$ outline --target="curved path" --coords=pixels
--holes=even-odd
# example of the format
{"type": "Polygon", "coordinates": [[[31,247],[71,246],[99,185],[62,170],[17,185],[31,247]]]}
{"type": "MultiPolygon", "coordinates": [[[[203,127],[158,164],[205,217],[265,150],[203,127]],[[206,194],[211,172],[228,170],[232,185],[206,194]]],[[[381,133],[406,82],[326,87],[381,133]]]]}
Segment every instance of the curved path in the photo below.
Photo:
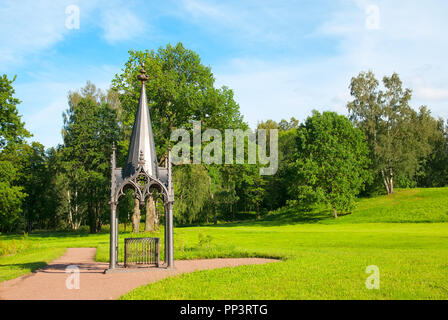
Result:
{"type": "Polygon", "coordinates": [[[0,299],[33,300],[62,300],[85,299],[96,300],[115,299],[139,286],[160,280],[167,277],[199,270],[254,264],[261,264],[279,261],[271,259],[249,258],[213,259],[187,260],[175,260],[175,270],[157,269],[152,269],[142,272],[132,272],[103,274],[104,270],[107,269],[108,264],[94,261],[96,248],[69,248],[61,258],[55,260],[44,268],[27,275],[0,283],[0,299]],[[74,265],[79,268],[79,289],[74,288],[68,289],[67,284],[72,287],[76,285],[73,279],[73,273],[66,273],[66,266],[74,265]]]}

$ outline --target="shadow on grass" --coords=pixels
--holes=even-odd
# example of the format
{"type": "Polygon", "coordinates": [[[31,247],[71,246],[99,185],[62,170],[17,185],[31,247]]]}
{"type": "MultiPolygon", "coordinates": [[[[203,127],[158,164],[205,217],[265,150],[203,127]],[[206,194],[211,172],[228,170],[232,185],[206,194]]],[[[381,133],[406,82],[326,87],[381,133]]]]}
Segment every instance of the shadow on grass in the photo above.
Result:
{"type": "Polygon", "coordinates": [[[275,212],[267,215],[258,220],[249,220],[236,222],[232,222],[214,225],[206,225],[209,227],[233,227],[237,226],[254,227],[258,226],[269,227],[289,225],[300,224],[310,224],[319,223],[323,221],[327,221],[331,222],[334,218],[330,214],[328,210],[316,210],[302,211],[298,212],[294,207],[289,209],[285,209],[279,212],[275,212]]]}
{"type": "MultiPolygon", "coordinates": [[[[87,237],[91,235],[88,231],[82,230],[73,231],[71,230],[49,231],[43,230],[39,230],[37,231],[33,231],[27,235],[31,238],[33,237],[44,238],[59,238],[80,237],[87,237]]],[[[24,238],[24,233],[9,233],[7,234],[2,234],[2,240],[15,240],[24,238]]]]}
{"type": "Polygon", "coordinates": [[[10,269],[12,268],[15,269],[20,269],[29,270],[32,272],[45,267],[46,265],[47,267],[47,263],[43,261],[38,261],[34,262],[25,263],[9,264],[0,264],[0,268],[4,268],[3,267],[10,269]]]}

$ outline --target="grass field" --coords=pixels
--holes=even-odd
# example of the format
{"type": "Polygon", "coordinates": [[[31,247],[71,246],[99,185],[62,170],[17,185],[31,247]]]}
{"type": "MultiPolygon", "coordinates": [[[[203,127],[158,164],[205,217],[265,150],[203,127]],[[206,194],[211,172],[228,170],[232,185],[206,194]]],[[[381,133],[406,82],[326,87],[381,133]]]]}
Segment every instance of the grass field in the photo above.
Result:
{"type": "MultiPolygon", "coordinates": [[[[329,212],[318,210],[304,214],[297,213],[292,209],[275,212],[263,220],[211,226],[175,228],[175,259],[226,257],[275,257],[283,260],[279,263],[202,271],[170,278],[135,289],[121,299],[448,299],[448,222],[448,188],[438,189],[399,190],[394,196],[361,200],[352,214],[341,217],[337,220],[332,219],[329,212]],[[366,290],[365,282],[368,276],[365,268],[370,265],[377,265],[380,271],[380,290],[366,290]]],[[[90,235],[85,232],[69,233],[31,233],[24,241],[28,245],[18,245],[17,253],[0,257],[0,281],[13,278],[31,271],[62,254],[67,247],[97,247],[97,261],[108,261],[108,233],[90,235]]],[[[21,242],[22,235],[2,235],[0,248],[21,242]]],[[[121,240],[128,235],[120,234],[121,240]]],[[[157,235],[163,237],[163,230],[157,235]]]]}

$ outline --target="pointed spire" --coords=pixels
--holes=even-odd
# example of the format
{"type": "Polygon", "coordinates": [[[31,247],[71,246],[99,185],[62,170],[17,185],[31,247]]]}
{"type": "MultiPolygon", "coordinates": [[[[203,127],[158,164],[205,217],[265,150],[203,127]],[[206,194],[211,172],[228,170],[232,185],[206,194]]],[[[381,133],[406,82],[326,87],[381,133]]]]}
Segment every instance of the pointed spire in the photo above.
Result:
{"type": "Polygon", "coordinates": [[[142,62],[140,73],[137,77],[142,83],[139,101],[132,132],[124,174],[125,178],[134,174],[138,166],[142,165],[149,176],[158,177],[158,165],[156,156],[154,139],[152,129],[145,88],[145,83],[149,78],[144,68],[144,64],[142,62]]]}

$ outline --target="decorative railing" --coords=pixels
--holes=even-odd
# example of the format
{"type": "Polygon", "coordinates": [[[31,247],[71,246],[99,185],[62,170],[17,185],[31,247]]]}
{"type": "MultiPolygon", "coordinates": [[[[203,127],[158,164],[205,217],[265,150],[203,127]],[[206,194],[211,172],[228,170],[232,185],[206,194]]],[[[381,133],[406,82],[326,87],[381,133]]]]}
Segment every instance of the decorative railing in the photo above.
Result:
{"type": "Polygon", "coordinates": [[[124,257],[124,266],[127,267],[131,266],[150,265],[155,265],[157,268],[159,265],[159,238],[125,238],[124,257]]]}

